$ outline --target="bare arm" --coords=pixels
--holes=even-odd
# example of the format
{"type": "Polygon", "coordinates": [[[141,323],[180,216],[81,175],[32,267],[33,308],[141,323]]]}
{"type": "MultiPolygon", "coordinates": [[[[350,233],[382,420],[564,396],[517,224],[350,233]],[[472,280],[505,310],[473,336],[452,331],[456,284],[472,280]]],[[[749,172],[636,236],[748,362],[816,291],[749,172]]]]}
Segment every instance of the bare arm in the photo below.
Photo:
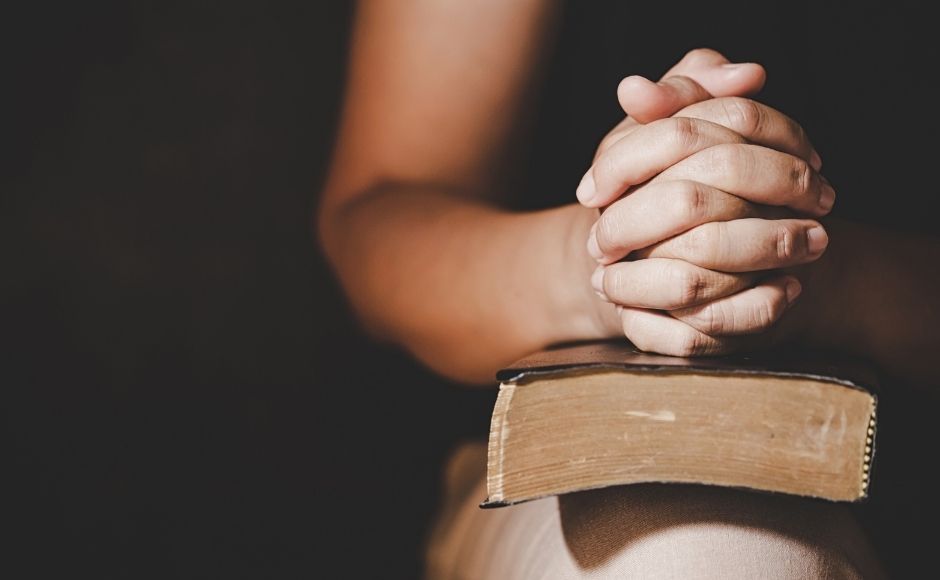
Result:
{"type": "MultiPolygon", "coordinates": [[[[372,0],[359,6],[350,79],[338,146],[319,215],[321,241],[359,315],[373,332],[408,348],[433,369],[460,380],[488,383],[495,367],[552,342],[616,335],[621,331],[608,306],[597,301],[587,281],[594,266],[583,247],[596,213],[573,205],[541,212],[512,215],[490,202],[501,192],[498,169],[545,35],[553,7],[547,2],[488,2],[484,5],[430,0],[387,2],[372,0]]],[[[939,382],[930,357],[938,348],[940,313],[933,299],[940,290],[940,275],[934,267],[940,252],[938,240],[869,231],[861,227],[833,222],[835,244],[815,272],[800,306],[805,315],[793,317],[811,342],[867,355],[901,376],[923,382],[939,382]]],[[[683,105],[678,100],[663,111],[651,106],[647,121],[673,113],[683,105]]]]}
{"type": "MultiPolygon", "coordinates": [[[[490,382],[496,367],[554,342],[623,335],[613,306],[597,298],[589,281],[595,264],[583,243],[598,212],[574,204],[541,212],[509,213],[491,202],[501,194],[499,168],[518,112],[525,104],[525,91],[551,19],[552,1],[464,3],[416,0],[393,2],[363,1],[357,16],[349,84],[336,154],[320,209],[319,221],[322,243],[360,317],[374,334],[401,344],[438,372],[467,382],[490,382]]],[[[751,94],[759,89],[765,79],[762,67],[750,64],[732,66],[717,52],[700,50],[691,52],[668,72],[664,81],[630,89],[629,113],[634,119],[656,120],[713,95],[751,94]],[[689,83],[701,83],[701,90],[688,91],[689,83]]],[[[616,127],[601,145],[601,151],[637,122],[630,118],[616,127]]]]}
{"type": "Polygon", "coordinates": [[[499,196],[498,166],[547,31],[552,9],[551,2],[532,1],[442,2],[437,0],[377,1],[361,2],[356,18],[350,75],[338,144],[319,214],[320,237],[355,309],[371,332],[405,346],[433,369],[462,381],[489,382],[497,366],[552,342],[597,336],[603,328],[588,280],[591,267],[584,258],[583,239],[594,218],[591,211],[573,205],[543,212],[513,215],[484,200],[499,196]]]}

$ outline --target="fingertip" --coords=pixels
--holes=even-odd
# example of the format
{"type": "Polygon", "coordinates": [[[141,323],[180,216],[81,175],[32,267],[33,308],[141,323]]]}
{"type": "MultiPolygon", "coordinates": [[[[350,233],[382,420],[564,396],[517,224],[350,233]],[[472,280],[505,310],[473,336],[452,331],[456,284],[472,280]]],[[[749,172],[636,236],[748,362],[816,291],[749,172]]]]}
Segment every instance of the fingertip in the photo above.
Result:
{"type": "Polygon", "coordinates": [[[650,80],[638,75],[632,75],[623,79],[619,84],[617,90],[618,100],[625,113],[632,116],[636,109],[646,106],[651,102],[657,99],[659,95],[660,89],[658,85],[650,80]]]}
{"type": "Polygon", "coordinates": [[[736,74],[742,78],[742,83],[746,85],[745,93],[749,94],[756,94],[764,87],[767,77],[766,69],[761,65],[757,63],[742,63],[742,65],[736,74]]]}
{"type": "Polygon", "coordinates": [[[721,69],[730,77],[735,76],[747,77],[750,80],[759,82],[761,87],[766,80],[766,69],[760,64],[753,62],[744,62],[740,63],[730,63],[721,65],[721,69]]]}
{"type": "Polygon", "coordinates": [[[576,190],[576,196],[580,203],[587,207],[596,207],[595,200],[597,196],[596,185],[592,174],[594,169],[589,169],[584,175],[576,190]]]}
{"type": "Polygon", "coordinates": [[[815,256],[821,254],[825,250],[828,245],[828,235],[825,230],[821,225],[814,225],[808,229],[806,233],[807,241],[807,248],[810,255],[815,256]]]}
{"type": "Polygon", "coordinates": [[[823,183],[818,201],[818,209],[821,215],[826,215],[831,211],[834,205],[836,194],[834,189],[828,181],[820,174],[820,181],[823,183]]]}
{"type": "Polygon", "coordinates": [[[766,81],[766,70],[758,63],[729,63],[715,67],[710,71],[700,71],[701,83],[714,97],[729,96],[741,96],[752,95],[759,92],[763,87],[766,81]]]}
{"type": "Polygon", "coordinates": [[[622,79],[618,85],[617,92],[619,97],[620,96],[632,94],[634,91],[641,90],[655,89],[657,85],[652,81],[640,75],[631,75],[622,79]]]}
{"type": "Polygon", "coordinates": [[[800,282],[797,278],[791,276],[785,278],[784,285],[787,302],[788,306],[793,304],[802,292],[802,286],[800,282]]]}
{"type": "Polygon", "coordinates": [[[731,73],[746,74],[763,77],[766,77],[766,71],[761,64],[754,62],[736,62],[734,63],[728,63],[720,65],[721,68],[731,73]]]}
{"type": "Polygon", "coordinates": [[[721,65],[730,62],[724,55],[712,49],[706,48],[697,48],[691,50],[685,54],[681,60],[666,73],[665,77],[678,74],[687,74],[687,72],[705,67],[721,65]]]}
{"type": "Polygon", "coordinates": [[[812,168],[817,172],[821,171],[822,165],[822,160],[818,152],[814,148],[811,152],[810,159],[809,161],[812,168]]]}
{"type": "Polygon", "coordinates": [[[729,63],[728,59],[721,53],[713,49],[705,47],[701,47],[690,50],[684,57],[680,63],[693,66],[702,66],[729,63]]]}
{"type": "Polygon", "coordinates": [[[670,116],[688,104],[708,97],[707,93],[700,95],[691,94],[696,89],[703,91],[695,82],[686,77],[674,76],[655,84],[643,78],[643,82],[631,81],[623,92],[618,96],[621,106],[626,114],[639,124],[646,124],[670,116]]]}

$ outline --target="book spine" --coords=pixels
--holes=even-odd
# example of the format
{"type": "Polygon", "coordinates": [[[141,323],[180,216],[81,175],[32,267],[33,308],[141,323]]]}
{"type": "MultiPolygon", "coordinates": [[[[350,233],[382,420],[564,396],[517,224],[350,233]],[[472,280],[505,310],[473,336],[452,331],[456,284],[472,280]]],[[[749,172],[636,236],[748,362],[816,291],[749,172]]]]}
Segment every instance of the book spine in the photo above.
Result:
{"type": "Polygon", "coordinates": [[[492,416],[488,443],[487,472],[487,484],[488,502],[501,502],[504,496],[503,485],[503,473],[504,445],[510,429],[507,420],[512,399],[517,385],[510,383],[502,383],[500,387],[492,416]]]}

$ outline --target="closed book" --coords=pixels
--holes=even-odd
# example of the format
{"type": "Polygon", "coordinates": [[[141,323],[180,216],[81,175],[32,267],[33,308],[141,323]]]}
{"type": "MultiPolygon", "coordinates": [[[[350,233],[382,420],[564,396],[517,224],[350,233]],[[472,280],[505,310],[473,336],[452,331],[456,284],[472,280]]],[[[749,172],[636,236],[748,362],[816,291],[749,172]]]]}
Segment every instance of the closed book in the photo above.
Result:
{"type": "Polygon", "coordinates": [[[488,446],[486,507],[497,507],[541,497],[615,485],[655,482],[710,484],[850,502],[867,498],[871,479],[876,435],[877,372],[863,361],[820,351],[790,350],[743,356],[679,358],[641,352],[625,341],[584,343],[551,348],[525,358],[497,373],[501,385],[492,415],[488,446]]]}

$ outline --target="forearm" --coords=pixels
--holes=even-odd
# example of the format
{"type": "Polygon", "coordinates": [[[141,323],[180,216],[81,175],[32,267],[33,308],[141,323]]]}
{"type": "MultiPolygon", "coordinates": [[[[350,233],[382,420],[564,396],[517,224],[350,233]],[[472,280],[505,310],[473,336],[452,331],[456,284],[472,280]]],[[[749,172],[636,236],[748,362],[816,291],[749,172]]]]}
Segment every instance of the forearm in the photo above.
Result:
{"type": "Polygon", "coordinates": [[[816,336],[824,346],[846,349],[869,358],[893,374],[925,387],[940,386],[940,373],[934,359],[940,348],[940,310],[936,301],[940,293],[940,241],[930,237],[896,233],[844,222],[830,223],[832,257],[828,265],[828,279],[822,286],[828,294],[828,307],[822,295],[816,299],[826,307],[817,307],[816,336]]]}
{"type": "Polygon", "coordinates": [[[539,212],[511,213],[440,191],[404,185],[381,187],[358,197],[352,202],[323,212],[320,237],[357,313],[371,331],[406,347],[430,367],[443,374],[466,382],[491,382],[496,368],[541,347],[558,341],[594,338],[613,331],[589,283],[591,263],[583,244],[596,213],[573,205],[539,212]]]}

